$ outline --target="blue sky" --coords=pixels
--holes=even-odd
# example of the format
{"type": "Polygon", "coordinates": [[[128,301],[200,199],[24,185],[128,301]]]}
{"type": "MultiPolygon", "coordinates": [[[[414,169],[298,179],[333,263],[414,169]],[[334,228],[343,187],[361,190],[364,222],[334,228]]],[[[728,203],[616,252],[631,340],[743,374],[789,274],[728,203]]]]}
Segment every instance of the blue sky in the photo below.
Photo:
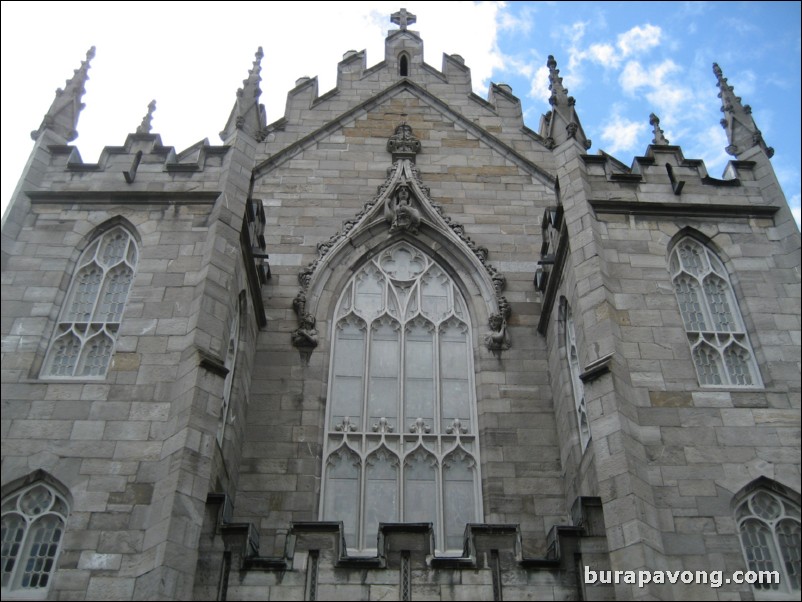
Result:
{"type": "MultiPolygon", "coordinates": [[[[554,54],[587,134],[594,141],[589,153],[606,150],[627,164],[645,151],[652,137],[648,114],[655,111],[670,142],[682,146],[686,158],[703,158],[711,175],[720,176],[728,159],[712,62],[718,62],[743,102],[751,105],[756,123],[776,153],[772,162],[798,222],[800,212],[800,2],[424,2],[403,4],[419,18],[413,28],[424,38],[426,62],[440,69],[443,52],[461,54],[472,71],[475,91],[484,97],[489,81],[509,83],[523,104],[526,124],[537,130],[540,115],[548,109],[547,55],[554,54]]],[[[336,64],[348,49],[367,49],[369,66],[383,59],[383,39],[391,25],[387,16],[402,6],[398,2],[283,3],[251,2],[207,3],[188,8],[171,2],[101,3],[2,2],[2,208],[6,207],[32,146],[29,133],[39,125],[57,87],[62,87],[91,45],[97,45],[76,143],[85,161],[95,161],[104,145],[120,145],[139,123],[151,98],[158,100],[153,125],[165,144],[182,149],[206,137],[215,145],[258,45],[264,47],[262,99],[271,122],[282,115],[287,92],[299,76],[319,76],[321,94],[335,85],[336,64]]]]}

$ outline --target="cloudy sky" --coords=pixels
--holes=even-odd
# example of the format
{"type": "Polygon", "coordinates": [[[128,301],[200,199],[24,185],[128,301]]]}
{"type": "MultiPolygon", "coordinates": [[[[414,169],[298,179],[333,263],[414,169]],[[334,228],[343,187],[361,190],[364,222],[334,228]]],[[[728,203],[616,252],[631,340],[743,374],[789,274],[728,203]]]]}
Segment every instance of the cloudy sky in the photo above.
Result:
{"type": "MultiPolygon", "coordinates": [[[[687,158],[703,158],[711,175],[720,176],[728,159],[712,65],[718,61],[738,95],[752,107],[755,120],[776,153],[772,161],[796,217],[800,220],[800,2],[596,2],[404,2],[419,19],[411,28],[420,32],[425,44],[425,60],[439,70],[443,52],[461,54],[472,71],[474,90],[483,97],[490,81],[509,83],[523,104],[526,124],[537,130],[540,115],[548,109],[547,55],[553,53],[593,146],[589,152],[606,151],[628,164],[650,144],[649,112],[657,113],[670,143],[681,145],[687,158]]],[[[28,133],[38,127],[54,96],[93,44],[97,47],[75,143],[86,163],[96,161],[103,145],[121,145],[140,122],[150,100],[158,100],[153,126],[164,142],[180,150],[206,137],[215,145],[258,46],[264,46],[262,98],[270,122],[282,116],[287,92],[301,76],[318,76],[321,95],[335,85],[336,64],[347,50],[367,49],[369,66],[383,59],[383,39],[391,25],[388,16],[402,5],[397,2],[242,2],[181,4],[169,2],[2,2],[2,205],[4,211],[33,145],[28,133]]]]}

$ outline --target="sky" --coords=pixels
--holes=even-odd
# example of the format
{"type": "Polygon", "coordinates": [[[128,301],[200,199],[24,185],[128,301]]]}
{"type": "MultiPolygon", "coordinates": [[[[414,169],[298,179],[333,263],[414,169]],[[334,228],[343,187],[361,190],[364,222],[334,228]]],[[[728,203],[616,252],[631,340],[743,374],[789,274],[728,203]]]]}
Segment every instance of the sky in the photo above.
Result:
{"type": "MultiPolygon", "coordinates": [[[[522,103],[526,125],[537,130],[541,113],[548,111],[547,55],[554,55],[586,133],[594,141],[589,153],[605,150],[626,164],[644,153],[653,136],[648,115],[655,112],[670,143],[682,146],[686,158],[703,159],[710,175],[720,177],[729,159],[712,64],[718,62],[738,96],[753,107],[753,116],[767,143],[776,150],[772,163],[795,216],[800,222],[800,2],[589,2],[403,2],[418,20],[411,28],[423,37],[425,61],[440,70],[443,52],[461,54],[472,73],[474,92],[485,98],[490,82],[510,84],[522,103]]],[[[320,95],[335,86],[337,65],[346,51],[366,49],[368,67],[382,61],[390,15],[403,5],[397,2],[213,2],[192,4],[168,2],[3,2],[0,22],[2,53],[2,166],[2,209],[6,208],[32,148],[30,132],[38,127],[54,96],[93,45],[97,46],[75,142],[85,162],[96,162],[104,145],[117,146],[139,125],[152,98],[157,101],[152,130],[179,151],[204,138],[216,145],[258,46],[264,47],[262,97],[269,123],[282,117],[287,93],[301,76],[318,76],[320,95]]]]}

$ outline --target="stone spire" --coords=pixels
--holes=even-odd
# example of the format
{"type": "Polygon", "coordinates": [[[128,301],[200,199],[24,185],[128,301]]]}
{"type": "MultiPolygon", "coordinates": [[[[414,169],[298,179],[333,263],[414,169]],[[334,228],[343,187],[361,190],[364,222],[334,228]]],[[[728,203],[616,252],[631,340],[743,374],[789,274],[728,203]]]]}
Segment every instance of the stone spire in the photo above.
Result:
{"type": "Polygon", "coordinates": [[[261,61],[264,55],[262,47],[259,47],[255,55],[255,59],[247,77],[243,82],[243,87],[238,89],[235,104],[224,129],[220,134],[221,139],[225,141],[234,134],[237,129],[247,133],[258,141],[263,140],[266,126],[266,118],[264,106],[258,102],[262,92],[260,87],[261,77],[261,61]]]}
{"type": "Polygon", "coordinates": [[[85,106],[81,101],[85,88],[91,59],[95,57],[95,48],[93,45],[86,54],[86,60],[82,61],[80,67],[74,71],[74,75],[66,83],[64,89],[57,89],[55,98],[38,129],[31,132],[32,139],[36,140],[45,129],[49,129],[69,142],[77,138],[77,125],[80,112],[85,106]]]}
{"type": "Polygon", "coordinates": [[[757,127],[752,116],[751,106],[742,104],[741,97],[736,96],[733,87],[729,85],[727,80],[718,64],[714,62],[713,71],[717,79],[718,95],[722,103],[721,110],[724,116],[721,120],[721,125],[726,131],[729,144],[725,149],[727,153],[737,157],[754,146],[760,146],[770,159],[773,155],[775,150],[766,144],[760,131],[757,127]]]}
{"type": "Polygon", "coordinates": [[[665,138],[663,130],[659,127],[660,121],[658,117],[653,113],[651,112],[649,122],[651,126],[652,124],[654,137],[652,141],[652,145],[669,145],[669,140],[665,138]]]}
{"type": "Polygon", "coordinates": [[[152,125],[153,114],[156,109],[156,101],[152,100],[148,105],[148,109],[147,113],[143,118],[141,123],[136,130],[136,134],[150,134],[152,128],[151,123],[152,125]]]}
{"type": "Polygon", "coordinates": [[[549,100],[552,110],[542,117],[540,127],[540,135],[545,138],[547,147],[553,148],[570,139],[575,139],[586,149],[590,149],[591,141],[586,137],[575,108],[575,99],[568,95],[568,91],[563,85],[563,78],[559,76],[559,72],[555,58],[549,54],[547,64],[549,71],[549,89],[551,93],[549,100]]]}
{"type": "Polygon", "coordinates": [[[553,55],[549,55],[547,61],[547,66],[549,70],[549,89],[552,93],[549,102],[552,106],[562,104],[574,106],[575,101],[573,98],[568,96],[568,90],[562,85],[563,78],[559,76],[560,71],[557,68],[557,63],[553,55]]]}

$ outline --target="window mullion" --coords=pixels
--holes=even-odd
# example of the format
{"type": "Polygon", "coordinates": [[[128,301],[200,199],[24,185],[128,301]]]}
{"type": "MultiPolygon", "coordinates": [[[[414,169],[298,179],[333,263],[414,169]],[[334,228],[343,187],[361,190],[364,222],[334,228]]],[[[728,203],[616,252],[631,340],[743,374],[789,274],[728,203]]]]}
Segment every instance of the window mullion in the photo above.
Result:
{"type": "Polygon", "coordinates": [[[435,323],[433,335],[433,345],[434,405],[434,420],[433,431],[436,436],[435,450],[436,464],[436,472],[435,476],[437,488],[436,497],[437,527],[436,540],[443,550],[447,549],[447,543],[445,537],[444,480],[442,471],[443,445],[441,425],[442,425],[442,399],[441,392],[442,388],[440,358],[441,343],[440,338],[440,326],[435,323]]]}

